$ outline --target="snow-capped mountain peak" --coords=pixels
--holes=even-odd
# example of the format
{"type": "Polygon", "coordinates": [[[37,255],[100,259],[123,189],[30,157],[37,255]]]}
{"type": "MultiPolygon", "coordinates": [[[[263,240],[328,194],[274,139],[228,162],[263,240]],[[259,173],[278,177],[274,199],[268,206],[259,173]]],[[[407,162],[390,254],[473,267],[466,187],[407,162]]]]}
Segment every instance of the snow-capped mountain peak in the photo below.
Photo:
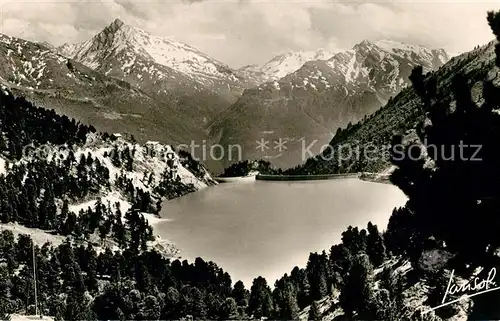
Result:
{"type": "Polygon", "coordinates": [[[392,40],[386,39],[382,39],[384,40],[380,40],[373,42],[375,45],[387,51],[397,52],[400,51],[413,51],[415,52],[433,50],[429,48],[422,45],[414,44],[408,44],[392,40]]]}
{"type": "MultiPolygon", "coordinates": [[[[122,68],[132,68],[138,59],[144,62],[157,64],[171,69],[176,72],[180,73],[209,88],[220,85],[226,87],[238,84],[239,80],[228,66],[214,59],[195,48],[174,40],[153,35],[139,28],[126,24],[121,19],[116,19],[91,39],[78,44],[64,45],[58,49],[59,53],[81,62],[89,67],[108,74],[117,64],[122,68]]],[[[171,75],[163,75],[168,78],[171,75]]]]}
{"type": "Polygon", "coordinates": [[[308,61],[319,60],[324,60],[328,59],[334,55],[334,53],[327,52],[322,49],[315,51],[306,51],[290,52],[276,56],[261,67],[260,68],[261,71],[269,75],[270,78],[275,80],[283,77],[299,69],[302,65],[308,61]]]}

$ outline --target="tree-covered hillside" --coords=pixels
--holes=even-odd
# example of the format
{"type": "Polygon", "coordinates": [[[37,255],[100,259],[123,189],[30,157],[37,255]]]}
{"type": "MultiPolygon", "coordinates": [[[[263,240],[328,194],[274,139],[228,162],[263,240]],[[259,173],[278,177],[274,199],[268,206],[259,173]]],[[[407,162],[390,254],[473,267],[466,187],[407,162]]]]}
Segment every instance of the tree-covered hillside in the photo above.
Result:
{"type": "MultiPolygon", "coordinates": [[[[285,171],[290,174],[321,174],[355,172],[380,172],[386,170],[390,165],[389,149],[393,135],[398,134],[403,134],[406,140],[412,140],[416,138],[414,131],[418,123],[424,119],[425,115],[419,107],[419,99],[412,87],[408,87],[396,96],[390,99],[386,105],[359,122],[338,130],[329,145],[322,154],[310,158],[303,164],[285,171]],[[352,151],[351,156],[347,154],[348,149],[352,151]]],[[[495,56],[494,51],[494,43],[492,42],[484,46],[479,46],[467,53],[454,57],[436,71],[427,73],[426,78],[434,78],[439,89],[437,99],[444,100],[451,100],[452,93],[451,84],[454,75],[461,73],[468,78],[473,86],[473,99],[477,102],[482,99],[482,81],[494,65],[495,56]]],[[[494,80],[496,85],[498,80],[494,80]]]]}

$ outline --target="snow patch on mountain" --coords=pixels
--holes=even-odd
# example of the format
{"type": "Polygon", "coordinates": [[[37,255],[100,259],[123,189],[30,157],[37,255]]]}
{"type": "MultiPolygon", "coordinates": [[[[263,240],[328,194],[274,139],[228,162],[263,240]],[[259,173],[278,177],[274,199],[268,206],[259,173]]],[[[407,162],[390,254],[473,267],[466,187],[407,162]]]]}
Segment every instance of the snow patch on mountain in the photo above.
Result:
{"type": "Polygon", "coordinates": [[[11,37],[6,35],[0,34],[0,43],[1,45],[0,52],[3,53],[4,67],[9,74],[8,78],[3,80],[9,82],[17,86],[31,87],[32,89],[36,89],[47,86],[48,79],[51,73],[46,71],[56,64],[60,66],[66,63],[66,59],[48,49],[44,46],[38,43],[33,43],[17,38],[11,37]]]}
{"type": "MultiPolygon", "coordinates": [[[[133,206],[132,201],[117,184],[118,177],[124,177],[131,182],[135,190],[141,190],[149,194],[153,203],[155,204],[165,199],[159,195],[156,189],[161,186],[172,184],[182,184],[194,191],[217,184],[205,168],[200,165],[196,170],[192,165],[189,169],[188,164],[171,146],[157,143],[141,144],[135,143],[119,138],[114,141],[105,141],[97,134],[89,134],[85,146],[71,148],[67,146],[44,145],[36,149],[29,155],[14,164],[26,163],[36,158],[40,159],[43,151],[43,160],[50,162],[63,162],[72,154],[77,163],[82,157],[96,159],[108,169],[110,186],[106,187],[102,186],[100,191],[90,198],[69,204],[69,210],[77,215],[89,208],[95,209],[96,204],[100,202],[110,208],[114,208],[117,204],[123,216],[133,206]],[[133,164],[131,169],[127,170],[124,162],[119,167],[112,163],[113,153],[122,153],[127,150],[132,151],[133,155],[133,164]]],[[[54,235],[42,230],[27,228],[17,224],[0,224],[0,229],[8,229],[18,234],[28,234],[32,236],[37,244],[42,245],[47,241],[57,244],[66,238],[64,236],[54,235]]],[[[156,236],[155,240],[150,242],[147,246],[159,248],[163,254],[172,257],[177,257],[179,252],[173,244],[168,241],[156,236]]],[[[143,216],[152,226],[169,218],[161,218],[154,213],[141,212],[143,216]]],[[[0,158],[0,165],[5,166],[5,161],[0,158]]],[[[113,247],[113,242],[108,243],[113,247]]]]}
{"type": "Polygon", "coordinates": [[[31,321],[35,320],[50,321],[54,321],[55,318],[54,317],[46,316],[32,315],[12,314],[10,317],[10,321],[31,321]]]}
{"type": "Polygon", "coordinates": [[[256,65],[247,66],[242,68],[243,70],[260,73],[268,80],[277,80],[299,69],[302,65],[308,61],[321,60],[326,60],[333,56],[334,53],[325,51],[322,49],[315,51],[304,51],[290,52],[283,54],[277,56],[260,66],[256,65]]]}
{"type": "Polygon", "coordinates": [[[5,174],[6,172],[7,167],[6,167],[7,165],[5,159],[4,160],[1,156],[0,158],[0,175],[5,174]]]}
{"type": "Polygon", "coordinates": [[[443,50],[436,50],[430,49],[422,45],[410,44],[406,44],[399,42],[385,39],[387,40],[381,40],[374,42],[374,45],[390,53],[406,57],[408,52],[412,52],[419,56],[430,56],[434,54],[433,51],[438,51],[437,55],[442,64],[446,63],[449,59],[449,55],[443,50]]]}
{"type": "Polygon", "coordinates": [[[0,232],[3,230],[7,230],[12,232],[16,238],[20,235],[29,235],[35,244],[41,247],[48,242],[55,246],[62,244],[66,238],[65,236],[53,234],[41,229],[35,228],[29,228],[24,226],[17,223],[0,223],[0,232]]]}

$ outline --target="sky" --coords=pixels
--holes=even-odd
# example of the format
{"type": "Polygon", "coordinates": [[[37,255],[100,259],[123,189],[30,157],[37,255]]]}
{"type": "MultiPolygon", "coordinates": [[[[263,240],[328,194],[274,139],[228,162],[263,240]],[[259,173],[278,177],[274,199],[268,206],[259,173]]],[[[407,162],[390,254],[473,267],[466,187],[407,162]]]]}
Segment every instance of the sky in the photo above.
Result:
{"type": "Polygon", "coordinates": [[[365,39],[371,40],[388,39],[437,48],[443,48],[453,55],[463,52],[494,39],[485,19],[487,10],[500,10],[500,1],[382,1],[310,0],[306,1],[286,0],[141,0],[137,1],[107,0],[77,1],[73,0],[1,0],[0,33],[37,41],[46,41],[54,45],[79,42],[90,38],[118,17],[127,24],[141,28],[155,35],[174,39],[186,43],[235,68],[250,64],[262,64],[278,54],[290,51],[307,51],[321,48],[334,52],[348,49],[365,39]]]}

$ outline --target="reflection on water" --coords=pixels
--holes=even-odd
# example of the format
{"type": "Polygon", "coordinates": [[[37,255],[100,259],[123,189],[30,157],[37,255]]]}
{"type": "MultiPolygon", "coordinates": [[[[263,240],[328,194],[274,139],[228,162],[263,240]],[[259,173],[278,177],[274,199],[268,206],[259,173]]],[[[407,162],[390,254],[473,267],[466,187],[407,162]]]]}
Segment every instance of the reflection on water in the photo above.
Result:
{"type": "Polygon", "coordinates": [[[406,200],[405,195],[392,185],[366,182],[356,179],[339,179],[337,180],[294,182],[269,182],[257,181],[249,183],[225,183],[176,199],[164,203],[161,216],[172,220],[158,224],[155,229],[161,236],[171,240],[180,248],[182,256],[190,261],[199,256],[206,260],[214,261],[232,276],[233,283],[241,278],[249,289],[254,277],[261,275],[266,278],[270,284],[285,273],[289,273],[294,266],[305,267],[309,253],[326,250],[339,241],[341,232],[349,225],[359,225],[363,227],[370,221],[378,225],[380,230],[385,229],[389,217],[394,207],[403,205],[406,200]]]}

